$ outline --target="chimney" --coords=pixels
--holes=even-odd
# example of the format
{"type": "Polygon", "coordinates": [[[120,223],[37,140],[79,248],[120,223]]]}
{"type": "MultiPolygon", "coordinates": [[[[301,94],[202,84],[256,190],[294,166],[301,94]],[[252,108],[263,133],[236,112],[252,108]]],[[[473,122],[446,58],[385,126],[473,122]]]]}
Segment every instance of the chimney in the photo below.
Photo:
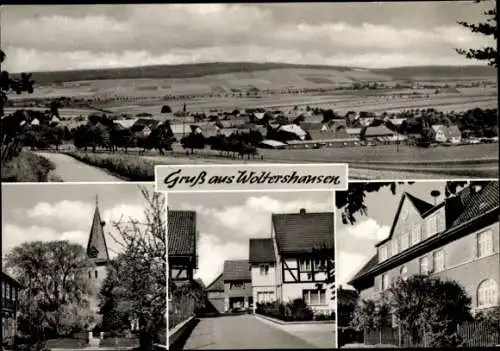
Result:
{"type": "Polygon", "coordinates": [[[301,215],[305,215],[306,211],[306,210],[307,209],[303,208],[299,210],[301,211],[299,212],[301,215]]]}

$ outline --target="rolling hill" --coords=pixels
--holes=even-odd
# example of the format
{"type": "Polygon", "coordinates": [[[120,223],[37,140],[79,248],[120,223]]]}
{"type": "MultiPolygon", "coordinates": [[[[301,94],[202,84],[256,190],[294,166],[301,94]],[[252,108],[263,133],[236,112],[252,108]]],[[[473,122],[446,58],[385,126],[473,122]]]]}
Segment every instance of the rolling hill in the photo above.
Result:
{"type": "Polygon", "coordinates": [[[497,73],[494,68],[487,66],[427,66],[401,67],[378,69],[366,69],[349,67],[318,65],[305,65],[281,63],[216,62],[212,63],[203,63],[172,65],[160,65],[124,68],[77,70],[42,72],[33,72],[33,79],[40,85],[47,85],[55,83],[82,81],[125,79],[179,79],[196,78],[215,75],[235,74],[282,70],[299,70],[316,71],[316,81],[320,83],[322,74],[328,72],[336,72],[335,76],[356,80],[356,76],[363,72],[375,81],[379,75],[381,80],[424,79],[461,79],[474,78],[483,79],[496,77],[497,73]]]}

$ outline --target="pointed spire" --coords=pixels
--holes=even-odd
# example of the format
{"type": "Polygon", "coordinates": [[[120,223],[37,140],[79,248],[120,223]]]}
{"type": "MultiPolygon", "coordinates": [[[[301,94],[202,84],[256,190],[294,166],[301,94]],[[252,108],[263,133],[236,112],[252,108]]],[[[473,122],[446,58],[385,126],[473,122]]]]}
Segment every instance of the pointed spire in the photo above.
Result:
{"type": "Polygon", "coordinates": [[[99,262],[105,262],[109,261],[109,255],[105,238],[103,227],[104,227],[104,223],[101,218],[98,206],[98,195],[95,196],[96,206],[90,231],[88,243],[87,248],[87,253],[88,257],[95,260],[99,262]]]}

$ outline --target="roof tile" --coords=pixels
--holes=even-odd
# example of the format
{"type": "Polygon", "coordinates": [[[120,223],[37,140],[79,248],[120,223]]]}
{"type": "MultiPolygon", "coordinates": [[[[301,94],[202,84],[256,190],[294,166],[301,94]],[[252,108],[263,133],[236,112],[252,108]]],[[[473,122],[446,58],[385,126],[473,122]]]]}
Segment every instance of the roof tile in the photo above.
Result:
{"type": "Polygon", "coordinates": [[[333,212],[325,212],[323,213],[311,213],[279,214],[273,214],[272,218],[278,249],[280,253],[295,253],[310,252],[314,248],[320,248],[324,245],[328,248],[334,248],[334,239],[333,216],[333,212]]]}
{"type": "Polygon", "coordinates": [[[251,276],[250,265],[248,260],[228,260],[224,262],[223,277],[223,281],[234,280],[251,280],[251,276]]]}
{"type": "Polygon", "coordinates": [[[196,212],[192,211],[185,211],[169,210],[167,215],[168,229],[167,235],[168,237],[168,255],[187,256],[196,255],[196,212]]]}
{"type": "Polygon", "coordinates": [[[265,238],[263,239],[250,239],[249,252],[249,261],[251,264],[266,263],[275,263],[275,255],[273,241],[271,238],[265,238]]]}

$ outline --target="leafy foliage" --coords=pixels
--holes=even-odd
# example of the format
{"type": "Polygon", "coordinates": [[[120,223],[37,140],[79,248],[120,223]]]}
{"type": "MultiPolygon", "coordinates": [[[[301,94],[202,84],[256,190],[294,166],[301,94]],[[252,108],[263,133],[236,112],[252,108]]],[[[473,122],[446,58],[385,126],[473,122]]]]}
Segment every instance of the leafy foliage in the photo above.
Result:
{"type": "Polygon", "coordinates": [[[400,279],[389,288],[390,299],[392,310],[403,331],[410,335],[414,342],[423,335],[419,334],[422,330],[430,338],[429,347],[457,347],[462,343],[457,332],[457,324],[471,319],[470,309],[471,299],[460,285],[454,281],[444,281],[437,277],[417,275],[410,277],[406,280],[400,279]]]}
{"type": "Polygon", "coordinates": [[[36,341],[44,340],[48,335],[66,335],[78,331],[84,330],[98,317],[89,312],[90,295],[92,291],[86,275],[87,270],[90,265],[83,247],[66,241],[53,241],[47,242],[35,241],[25,243],[12,249],[6,257],[6,267],[12,269],[13,275],[24,287],[20,293],[19,301],[20,305],[19,330],[36,341]]]}
{"type": "MultiPolygon", "coordinates": [[[[469,29],[474,33],[479,33],[492,38],[496,41],[497,39],[497,12],[496,7],[483,12],[486,17],[486,21],[478,24],[470,23],[463,21],[459,21],[458,24],[469,29]]],[[[458,53],[470,59],[474,59],[488,62],[488,64],[497,67],[497,52],[496,47],[490,46],[480,49],[470,49],[466,50],[462,49],[455,49],[458,53]]],[[[475,2],[480,2],[479,0],[475,2]]]]}
{"type": "Polygon", "coordinates": [[[141,349],[150,350],[153,342],[159,341],[161,330],[166,328],[166,285],[166,245],[165,200],[163,194],[149,192],[145,187],[139,187],[146,202],[143,222],[133,219],[121,219],[112,225],[119,234],[113,239],[122,246],[123,254],[119,255],[111,267],[110,275],[106,279],[102,291],[101,308],[107,315],[102,317],[108,328],[117,328],[128,318],[138,318],[141,331],[141,349]]]}

